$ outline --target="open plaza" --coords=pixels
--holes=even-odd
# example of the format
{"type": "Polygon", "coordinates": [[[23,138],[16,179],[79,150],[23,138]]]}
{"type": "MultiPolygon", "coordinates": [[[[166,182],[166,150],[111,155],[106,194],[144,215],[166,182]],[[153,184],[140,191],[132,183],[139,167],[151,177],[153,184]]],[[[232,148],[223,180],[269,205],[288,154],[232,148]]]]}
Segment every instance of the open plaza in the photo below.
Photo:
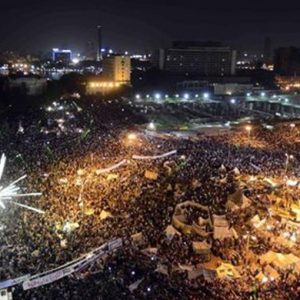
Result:
{"type": "Polygon", "coordinates": [[[87,99],[63,99],[31,112],[30,118],[8,114],[1,122],[0,145],[7,158],[2,170],[0,197],[0,288],[9,290],[18,299],[144,299],[298,299],[300,271],[300,200],[299,160],[300,124],[294,121],[264,119],[259,121],[252,116],[246,116],[244,112],[213,103],[204,104],[194,103],[159,104],[117,99],[102,101],[87,99]],[[8,188],[15,179],[24,175],[28,176],[13,186],[14,194],[8,188]]]}

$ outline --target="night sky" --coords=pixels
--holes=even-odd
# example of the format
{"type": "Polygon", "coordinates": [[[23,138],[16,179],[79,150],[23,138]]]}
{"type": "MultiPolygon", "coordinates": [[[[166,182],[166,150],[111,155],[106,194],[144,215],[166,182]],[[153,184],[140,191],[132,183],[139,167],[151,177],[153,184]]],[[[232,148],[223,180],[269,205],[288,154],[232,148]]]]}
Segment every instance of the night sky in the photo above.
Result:
{"type": "Polygon", "coordinates": [[[217,40],[241,50],[245,49],[258,51],[262,49],[265,35],[271,37],[274,46],[285,45],[293,45],[300,46],[300,3],[295,5],[286,5],[287,2],[270,1],[264,0],[233,1],[172,0],[78,0],[0,0],[0,50],[13,50],[27,52],[31,51],[36,52],[40,50],[45,51],[54,47],[66,47],[79,51],[83,51],[87,41],[94,40],[96,35],[95,28],[98,23],[104,26],[104,45],[109,46],[117,50],[128,50],[132,52],[151,50],[159,46],[166,47],[173,40],[217,40]]]}

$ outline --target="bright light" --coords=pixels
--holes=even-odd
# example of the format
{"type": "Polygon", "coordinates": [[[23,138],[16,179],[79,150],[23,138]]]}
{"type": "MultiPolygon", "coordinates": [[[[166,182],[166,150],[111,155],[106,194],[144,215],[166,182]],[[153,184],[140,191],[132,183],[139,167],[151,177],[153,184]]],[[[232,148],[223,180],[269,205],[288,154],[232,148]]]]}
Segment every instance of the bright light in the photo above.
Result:
{"type": "Polygon", "coordinates": [[[285,153],[285,155],[287,158],[288,159],[294,159],[294,156],[292,155],[287,154],[289,153],[285,153]]]}
{"type": "Polygon", "coordinates": [[[196,93],[195,98],[199,98],[199,95],[197,94],[196,93]]]}
{"type": "Polygon", "coordinates": [[[184,99],[187,100],[189,99],[189,94],[187,93],[184,94],[184,99]]]}
{"type": "Polygon", "coordinates": [[[78,64],[79,63],[79,59],[77,58],[73,58],[72,61],[73,64],[78,64]]]}
{"type": "Polygon", "coordinates": [[[146,96],[147,99],[151,97],[150,96],[148,93],[146,96]]]}
{"type": "Polygon", "coordinates": [[[268,278],[266,277],[265,276],[262,280],[262,283],[264,283],[268,282],[268,278]]]}
{"type": "Polygon", "coordinates": [[[263,91],[261,94],[261,97],[265,97],[266,95],[265,91],[264,93],[263,91]]]}
{"type": "Polygon", "coordinates": [[[230,102],[232,104],[236,104],[236,99],[231,99],[230,102]]]}
{"type": "Polygon", "coordinates": [[[179,98],[179,94],[177,94],[176,93],[175,98],[179,98]]]}
{"type": "Polygon", "coordinates": [[[252,128],[252,126],[248,125],[246,126],[245,127],[245,128],[247,132],[251,132],[252,128]]]}
{"type": "Polygon", "coordinates": [[[289,101],[288,97],[287,99],[286,97],[284,101],[286,102],[284,103],[286,103],[290,102],[289,101]]]}
{"type": "Polygon", "coordinates": [[[140,95],[138,94],[137,93],[135,97],[138,101],[140,99],[140,95]]]}
{"type": "Polygon", "coordinates": [[[294,187],[297,186],[298,182],[297,180],[293,180],[289,179],[286,181],[286,185],[294,187]]]}
{"type": "Polygon", "coordinates": [[[165,98],[168,99],[169,97],[168,93],[167,95],[166,93],[165,98]]]}
{"type": "Polygon", "coordinates": [[[208,93],[204,93],[203,96],[204,99],[208,99],[209,98],[209,94],[208,93]]]}
{"type": "Polygon", "coordinates": [[[137,135],[134,133],[130,133],[127,135],[127,139],[130,141],[133,141],[137,139],[137,135]]]}
{"type": "Polygon", "coordinates": [[[57,122],[57,123],[61,124],[65,122],[65,120],[61,118],[62,119],[58,119],[56,120],[57,122]]]}
{"type": "Polygon", "coordinates": [[[109,54],[112,54],[113,52],[113,50],[111,49],[109,49],[109,54]]]}
{"type": "Polygon", "coordinates": [[[153,121],[149,123],[148,128],[150,130],[156,130],[156,127],[153,121]]]}
{"type": "Polygon", "coordinates": [[[155,99],[158,100],[161,98],[161,95],[158,93],[155,94],[155,99]]]}
{"type": "Polygon", "coordinates": [[[247,93],[247,97],[250,97],[251,95],[251,93],[247,93]]]}
{"type": "MultiPolygon", "coordinates": [[[[24,175],[11,183],[8,186],[4,187],[0,186],[0,205],[4,210],[6,207],[4,203],[6,202],[10,202],[18,206],[40,213],[44,213],[44,211],[13,201],[14,198],[19,198],[31,196],[39,196],[42,194],[40,193],[19,193],[20,188],[16,184],[24,179],[28,176],[24,175]]],[[[0,180],[1,180],[5,167],[6,161],[6,157],[3,153],[0,162],[0,180]]]]}
{"type": "Polygon", "coordinates": [[[295,128],[296,125],[293,123],[291,123],[290,126],[291,128],[295,128]]]}

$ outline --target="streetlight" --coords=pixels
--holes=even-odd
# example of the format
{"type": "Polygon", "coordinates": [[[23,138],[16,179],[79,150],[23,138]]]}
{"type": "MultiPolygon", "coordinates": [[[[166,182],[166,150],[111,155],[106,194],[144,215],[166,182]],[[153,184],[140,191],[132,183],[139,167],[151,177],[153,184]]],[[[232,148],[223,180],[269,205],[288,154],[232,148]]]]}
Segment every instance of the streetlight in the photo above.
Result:
{"type": "Polygon", "coordinates": [[[148,129],[151,130],[156,130],[156,127],[153,121],[151,121],[148,125],[148,129]]]}
{"type": "Polygon", "coordinates": [[[187,100],[189,99],[189,94],[187,93],[184,94],[184,99],[187,100]]]}
{"type": "Polygon", "coordinates": [[[155,94],[155,99],[158,100],[161,98],[161,95],[158,93],[155,94]]]}
{"type": "Polygon", "coordinates": [[[251,136],[252,126],[248,125],[247,125],[245,128],[248,133],[248,138],[249,140],[251,136]]]}
{"type": "Polygon", "coordinates": [[[293,160],[294,158],[294,156],[292,155],[287,154],[289,153],[285,153],[286,158],[285,165],[285,173],[287,173],[288,168],[290,160],[293,160]]]}
{"type": "Polygon", "coordinates": [[[136,94],[135,98],[138,100],[140,99],[140,94],[136,94]]]}
{"type": "Polygon", "coordinates": [[[204,93],[203,96],[204,99],[208,99],[209,98],[209,94],[208,93],[204,93]]]}
{"type": "Polygon", "coordinates": [[[236,104],[236,99],[231,99],[230,102],[232,104],[236,104]]]}

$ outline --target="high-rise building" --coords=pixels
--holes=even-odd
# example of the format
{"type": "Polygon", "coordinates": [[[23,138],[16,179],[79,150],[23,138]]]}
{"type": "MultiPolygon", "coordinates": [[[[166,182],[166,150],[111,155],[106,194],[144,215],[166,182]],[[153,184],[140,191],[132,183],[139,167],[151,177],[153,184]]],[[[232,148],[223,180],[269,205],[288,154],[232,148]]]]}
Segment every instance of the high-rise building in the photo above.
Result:
{"type": "Polygon", "coordinates": [[[85,51],[85,56],[86,60],[95,60],[96,58],[96,48],[94,42],[90,41],[89,40],[86,44],[85,51]]]}
{"type": "Polygon", "coordinates": [[[105,57],[102,62],[103,72],[103,78],[108,81],[118,82],[125,83],[129,83],[131,78],[131,61],[129,56],[121,55],[110,55],[112,56],[105,57]]]}
{"type": "Polygon", "coordinates": [[[268,37],[266,37],[264,41],[264,53],[263,51],[264,59],[264,63],[269,64],[271,64],[273,59],[272,58],[272,43],[270,38],[268,37]]]}
{"type": "Polygon", "coordinates": [[[59,62],[63,63],[68,64],[71,62],[72,58],[72,51],[68,49],[62,49],[62,50],[57,48],[53,48],[52,51],[52,58],[54,62],[59,62]]]}
{"type": "Polygon", "coordinates": [[[97,61],[101,61],[102,59],[102,27],[103,26],[99,25],[97,27],[97,61]]]}
{"type": "Polygon", "coordinates": [[[300,49],[295,47],[283,47],[275,50],[274,61],[274,70],[276,74],[280,75],[295,76],[300,74],[300,49]]]}
{"type": "Polygon", "coordinates": [[[235,74],[236,56],[236,51],[228,47],[223,46],[219,43],[215,42],[179,41],[173,43],[172,48],[160,49],[159,52],[158,64],[160,69],[171,73],[184,74],[195,74],[207,76],[218,76],[233,75],[235,74]]]}

